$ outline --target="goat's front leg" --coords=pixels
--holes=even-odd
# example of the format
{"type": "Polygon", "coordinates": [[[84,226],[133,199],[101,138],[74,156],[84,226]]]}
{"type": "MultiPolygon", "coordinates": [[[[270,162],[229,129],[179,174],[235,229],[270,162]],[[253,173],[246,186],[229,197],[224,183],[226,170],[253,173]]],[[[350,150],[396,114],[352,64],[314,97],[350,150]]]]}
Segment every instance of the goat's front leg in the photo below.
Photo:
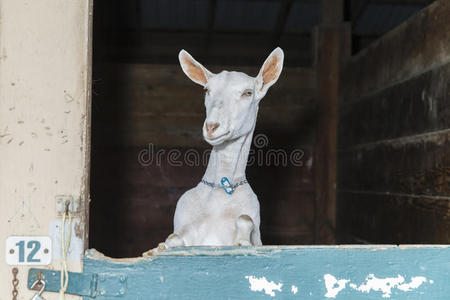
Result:
{"type": "Polygon", "coordinates": [[[250,246],[252,245],[251,240],[251,235],[253,231],[255,226],[253,221],[250,216],[246,215],[242,215],[237,218],[235,225],[237,233],[236,238],[235,245],[238,246],[250,246]]]}
{"type": "Polygon", "coordinates": [[[155,248],[145,252],[141,255],[145,257],[156,255],[162,252],[167,249],[175,247],[180,247],[185,246],[185,243],[183,239],[178,235],[174,233],[173,233],[168,236],[168,237],[165,242],[161,243],[159,243],[158,247],[155,248]]]}

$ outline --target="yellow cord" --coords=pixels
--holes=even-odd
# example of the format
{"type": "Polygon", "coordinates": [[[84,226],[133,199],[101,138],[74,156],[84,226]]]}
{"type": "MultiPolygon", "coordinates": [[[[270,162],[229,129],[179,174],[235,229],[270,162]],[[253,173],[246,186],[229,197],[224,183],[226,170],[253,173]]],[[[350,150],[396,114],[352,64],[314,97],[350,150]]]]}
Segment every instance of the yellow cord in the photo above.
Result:
{"type": "Polygon", "coordinates": [[[67,266],[67,253],[70,246],[71,239],[72,225],[72,215],[68,209],[63,215],[62,221],[61,232],[61,238],[62,260],[62,265],[60,279],[60,283],[59,300],[65,300],[65,292],[66,292],[69,280],[69,276],[67,266]],[[66,214],[68,217],[68,235],[67,240],[65,236],[66,227],[66,214]]]}

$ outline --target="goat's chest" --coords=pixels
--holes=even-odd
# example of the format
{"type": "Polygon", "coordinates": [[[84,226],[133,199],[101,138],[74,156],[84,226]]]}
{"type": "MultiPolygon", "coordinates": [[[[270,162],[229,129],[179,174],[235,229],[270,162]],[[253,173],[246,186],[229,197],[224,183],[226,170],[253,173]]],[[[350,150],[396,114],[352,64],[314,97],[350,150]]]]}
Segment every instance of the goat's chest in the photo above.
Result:
{"type": "Polygon", "coordinates": [[[251,214],[250,207],[247,203],[249,199],[243,198],[241,193],[235,193],[229,195],[220,190],[215,190],[208,193],[190,193],[183,199],[179,200],[183,202],[177,208],[178,217],[175,221],[175,225],[176,231],[183,233],[184,238],[189,245],[206,245],[210,244],[219,245],[227,245],[232,244],[236,234],[235,229],[235,223],[238,217],[243,214],[251,214]]]}
{"type": "Polygon", "coordinates": [[[245,204],[243,200],[238,197],[233,195],[227,195],[221,190],[212,192],[206,196],[195,199],[195,213],[193,213],[192,218],[198,220],[209,220],[211,222],[217,221],[223,224],[227,220],[233,221],[242,214],[242,211],[245,210],[245,204]]]}

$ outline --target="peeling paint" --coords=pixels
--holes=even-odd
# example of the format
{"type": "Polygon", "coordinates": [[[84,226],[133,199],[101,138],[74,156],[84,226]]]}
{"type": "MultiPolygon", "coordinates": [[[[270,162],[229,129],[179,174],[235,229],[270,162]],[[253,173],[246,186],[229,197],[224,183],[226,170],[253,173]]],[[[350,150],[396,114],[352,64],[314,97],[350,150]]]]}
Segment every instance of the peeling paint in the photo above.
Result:
{"type": "Polygon", "coordinates": [[[366,278],[366,282],[362,284],[358,287],[356,284],[350,284],[350,287],[355,290],[366,293],[370,293],[372,291],[382,291],[382,298],[389,298],[391,294],[391,290],[397,286],[402,282],[404,282],[404,278],[399,275],[397,277],[380,279],[375,277],[374,274],[369,274],[366,278]]]}
{"type": "Polygon", "coordinates": [[[419,277],[412,277],[410,283],[406,283],[400,284],[397,288],[402,291],[406,292],[415,289],[419,288],[424,282],[428,282],[426,278],[422,276],[417,276],[419,277]]]}
{"type": "Polygon", "coordinates": [[[325,274],[324,277],[325,282],[325,286],[327,290],[327,292],[324,297],[331,298],[335,298],[341,290],[345,289],[346,285],[350,280],[344,279],[336,279],[333,275],[329,274],[325,274]]]}
{"type": "Polygon", "coordinates": [[[399,274],[397,277],[377,278],[374,274],[370,274],[365,278],[365,282],[358,286],[356,283],[349,283],[351,281],[347,279],[336,279],[332,274],[324,274],[325,286],[327,290],[325,297],[331,298],[335,298],[339,292],[346,288],[348,282],[350,287],[354,290],[365,293],[370,293],[371,291],[382,292],[382,298],[390,298],[393,289],[397,289],[404,292],[408,292],[418,288],[424,283],[428,282],[432,285],[433,280],[427,281],[427,278],[420,276],[411,277],[411,281],[409,283],[405,282],[405,278],[399,274]]]}
{"type": "Polygon", "coordinates": [[[298,290],[298,287],[294,285],[291,286],[291,291],[294,295],[297,294],[298,290]]]}
{"type": "Polygon", "coordinates": [[[85,255],[91,259],[99,260],[103,261],[116,263],[119,264],[127,264],[136,263],[140,261],[144,261],[149,260],[151,261],[155,258],[149,257],[142,257],[122,258],[113,258],[106,256],[102,253],[95,249],[90,249],[85,251],[85,255]]]}
{"type": "Polygon", "coordinates": [[[74,232],[76,236],[80,239],[84,238],[83,237],[83,231],[82,227],[80,223],[76,223],[74,226],[74,232]]]}
{"type": "MultiPolygon", "coordinates": [[[[82,257],[84,245],[83,242],[83,238],[80,238],[76,228],[81,228],[82,224],[78,221],[73,221],[71,229],[71,238],[70,245],[68,250],[67,257],[70,260],[78,260],[82,257]]],[[[49,235],[52,240],[53,254],[53,259],[60,259],[62,251],[61,246],[61,232],[62,224],[61,220],[55,220],[50,222],[49,229],[49,235]]],[[[68,223],[66,223],[65,229],[67,233],[69,229],[68,223]]]]}
{"type": "Polygon", "coordinates": [[[273,291],[278,291],[281,292],[283,284],[281,283],[276,283],[272,281],[269,282],[265,277],[258,278],[253,276],[245,276],[245,278],[249,280],[251,290],[260,292],[264,290],[265,294],[269,295],[273,297],[275,296],[275,292],[273,291]]]}
{"type": "Polygon", "coordinates": [[[374,274],[385,279],[392,277],[396,280],[400,271],[405,280],[396,282],[391,290],[391,298],[400,300],[437,299],[447,299],[450,292],[450,287],[443,279],[448,273],[448,266],[441,261],[448,261],[450,247],[443,245],[409,245],[402,247],[386,245],[354,245],[350,246],[312,246],[218,247],[183,247],[166,250],[156,257],[140,258],[121,260],[107,258],[93,250],[86,251],[85,260],[85,272],[107,272],[126,274],[128,282],[132,282],[140,289],[130,289],[126,299],[140,299],[145,295],[156,295],[155,298],[177,298],[196,299],[202,298],[247,299],[277,297],[281,299],[384,299],[382,290],[377,291],[372,288],[366,292],[356,290],[362,286],[371,285],[367,281],[368,274],[374,274]],[[203,282],[194,289],[185,288],[186,277],[191,282],[203,282]],[[212,295],[212,291],[220,291],[220,296],[212,295]],[[152,277],[157,280],[147,280],[152,277]]]}

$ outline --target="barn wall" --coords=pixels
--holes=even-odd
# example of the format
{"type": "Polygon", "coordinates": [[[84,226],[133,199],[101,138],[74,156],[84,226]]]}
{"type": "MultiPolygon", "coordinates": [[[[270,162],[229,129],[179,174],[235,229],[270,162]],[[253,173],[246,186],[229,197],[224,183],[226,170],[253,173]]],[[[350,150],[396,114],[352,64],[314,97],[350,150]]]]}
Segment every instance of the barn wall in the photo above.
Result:
{"type": "MultiPolygon", "coordinates": [[[[202,157],[210,147],[202,138],[201,129],[204,119],[203,89],[189,80],[177,65],[97,63],[94,68],[92,148],[91,217],[90,245],[108,255],[117,257],[138,255],[161,242],[173,231],[172,221],[176,203],[181,194],[196,185],[202,178],[207,161],[183,161],[183,157],[196,153],[202,157]],[[180,151],[180,158],[171,164],[168,153],[172,150],[180,151]],[[104,231],[105,225],[112,226],[112,231],[104,231]],[[162,153],[160,161],[155,156],[162,153]]],[[[261,102],[255,137],[259,137],[258,144],[253,145],[255,163],[247,168],[247,176],[261,203],[263,242],[267,244],[313,244],[314,204],[313,148],[315,137],[316,110],[315,95],[315,72],[310,69],[285,68],[277,83],[261,102]],[[270,149],[284,151],[289,155],[298,149],[300,156],[295,160],[301,165],[292,165],[290,158],[287,165],[276,166],[273,157],[267,163],[263,161],[270,149]],[[257,157],[262,153],[263,159],[257,157]]],[[[254,76],[259,72],[258,68],[210,67],[211,71],[216,72],[225,69],[240,70],[254,76]]]]}
{"type": "Polygon", "coordinates": [[[450,90],[450,18],[450,1],[442,0],[436,2],[379,40],[347,63],[342,71],[338,157],[338,230],[341,242],[364,241],[372,243],[448,243],[450,239],[450,90]]]}

